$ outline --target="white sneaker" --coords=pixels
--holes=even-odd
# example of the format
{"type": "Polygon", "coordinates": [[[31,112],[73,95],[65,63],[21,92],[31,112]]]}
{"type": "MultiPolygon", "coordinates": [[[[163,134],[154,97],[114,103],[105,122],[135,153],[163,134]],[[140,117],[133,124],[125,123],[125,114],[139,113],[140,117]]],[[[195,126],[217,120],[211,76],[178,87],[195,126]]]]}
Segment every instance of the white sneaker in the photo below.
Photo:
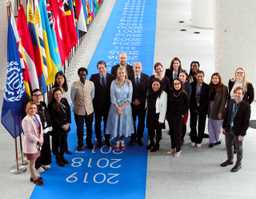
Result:
{"type": "Polygon", "coordinates": [[[196,144],[197,149],[198,148],[201,148],[202,144],[196,144]]]}
{"type": "Polygon", "coordinates": [[[175,149],[170,149],[167,153],[167,154],[172,155],[176,154],[175,153],[175,149]]]}
{"type": "Polygon", "coordinates": [[[45,170],[52,168],[51,167],[51,165],[44,165],[41,167],[45,170]]]}
{"type": "Polygon", "coordinates": [[[194,147],[197,145],[193,142],[191,142],[191,146],[194,147]]]}
{"type": "Polygon", "coordinates": [[[38,168],[37,171],[38,173],[42,173],[45,172],[45,169],[42,167],[38,168]]]}
{"type": "Polygon", "coordinates": [[[180,157],[182,151],[181,150],[177,152],[176,152],[174,156],[176,157],[180,157]]]}

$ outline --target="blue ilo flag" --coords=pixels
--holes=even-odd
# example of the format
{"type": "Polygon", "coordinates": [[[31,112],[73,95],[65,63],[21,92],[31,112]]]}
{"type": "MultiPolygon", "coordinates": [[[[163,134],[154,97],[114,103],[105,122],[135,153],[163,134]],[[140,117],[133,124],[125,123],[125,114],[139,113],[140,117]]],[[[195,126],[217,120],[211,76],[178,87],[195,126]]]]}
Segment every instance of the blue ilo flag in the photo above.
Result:
{"type": "Polygon", "coordinates": [[[23,80],[23,76],[17,44],[18,43],[17,28],[13,16],[8,18],[8,29],[7,52],[7,56],[8,61],[7,72],[7,76],[5,89],[2,108],[1,119],[2,124],[10,134],[11,136],[15,138],[20,135],[22,130],[21,125],[21,121],[24,115],[24,110],[26,99],[25,89],[23,80]]]}

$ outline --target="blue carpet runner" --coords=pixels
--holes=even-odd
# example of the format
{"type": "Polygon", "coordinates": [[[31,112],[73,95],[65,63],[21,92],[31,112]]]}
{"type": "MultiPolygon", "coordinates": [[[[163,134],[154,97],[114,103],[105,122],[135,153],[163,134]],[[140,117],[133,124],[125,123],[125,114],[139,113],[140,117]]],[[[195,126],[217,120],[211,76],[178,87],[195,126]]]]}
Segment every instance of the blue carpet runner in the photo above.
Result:
{"type": "MultiPolygon", "coordinates": [[[[73,118],[69,135],[69,148],[73,150],[73,154],[64,156],[69,160],[70,164],[63,168],[57,166],[55,162],[55,158],[53,158],[52,168],[42,175],[45,185],[41,187],[36,186],[30,198],[35,199],[84,199],[88,198],[97,199],[145,199],[147,166],[147,152],[145,147],[134,146],[128,147],[125,152],[117,153],[108,148],[104,147],[100,150],[99,149],[90,151],[76,152],[76,128],[73,118]]],[[[108,72],[114,64],[118,63],[118,56],[120,52],[127,52],[128,56],[128,63],[132,64],[135,61],[141,61],[143,66],[143,71],[151,75],[154,56],[155,31],[156,21],[156,0],[116,0],[111,15],[89,65],[89,74],[97,72],[96,63],[100,60],[105,60],[108,64],[108,72]]]]}

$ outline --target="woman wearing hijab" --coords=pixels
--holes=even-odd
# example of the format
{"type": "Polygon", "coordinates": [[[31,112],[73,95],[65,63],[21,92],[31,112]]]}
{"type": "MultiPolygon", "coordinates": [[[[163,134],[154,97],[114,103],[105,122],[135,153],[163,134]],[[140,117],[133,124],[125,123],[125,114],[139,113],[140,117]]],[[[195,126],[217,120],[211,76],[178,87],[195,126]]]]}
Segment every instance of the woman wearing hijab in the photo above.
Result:
{"type": "Polygon", "coordinates": [[[188,96],[182,87],[182,83],[179,79],[175,79],[172,84],[173,84],[172,90],[171,88],[168,98],[167,111],[167,118],[169,125],[169,132],[171,139],[171,148],[169,152],[167,153],[171,154],[176,157],[179,157],[181,153],[182,137],[182,122],[183,118],[187,112],[188,110],[189,103],[188,96]]]}
{"type": "Polygon", "coordinates": [[[159,150],[160,146],[160,141],[162,137],[162,130],[164,127],[164,123],[166,114],[167,106],[167,94],[162,88],[161,81],[158,79],[152,79],[151,90],[148,95],[147,98],[147,126],[149,135],[149,139],[150,143],[147,147],[151,152],[155,152],[159,150]]]}

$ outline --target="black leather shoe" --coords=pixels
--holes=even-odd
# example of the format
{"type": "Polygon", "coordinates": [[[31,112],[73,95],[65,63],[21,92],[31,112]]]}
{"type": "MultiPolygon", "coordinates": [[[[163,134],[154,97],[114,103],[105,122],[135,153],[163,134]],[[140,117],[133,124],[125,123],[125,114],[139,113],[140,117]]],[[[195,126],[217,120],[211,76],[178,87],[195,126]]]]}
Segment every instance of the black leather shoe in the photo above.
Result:
{"type": "Polygon", "coordinates": [[[215,145],[220,145],[221,143],[221,141],[219,141],[214,144],[215,145]]]}
{"type": "Polygon", "coordinates": [[[151,152],[155,152],[159,150],[159,144],[155,144],[151,150],[149,151],[151,152]]]}
{"type": "Polygon", "coordinates": [[[93,144],[92,143],[88,143],[87,146],[88,149],[93,149],[93,144]]]}
{"type": "Polygon", "coordinates": [[[63,157],[62,161],[64,164],[68,164],[69,162],[65,159],[63,157]]]}
{"type": "Polygon", "coordinates": [[[104,144],[109,147],[111,146],[111,144],[109,140],[110,139],[105,139],[104,144]]]}
{"type": "Polygon", "coordinates": [[[232,165],[233,163],[233,161],[227,160],[220,164],[221,167],[225,167],[229,165],[232,165]]]}
{"type": "Polygon", "coordinates": [[[129,146],[131,146],[135,145],[135,140],[131,139],[128,143],[129,146]]]}
{"type": "Polygon", "coordinates": [[[210,148],[214,147],[215,144],[210,143],[208,146],[210,148]]]}
{"type": "Polygon", "coordinates": [[[65,166],[65,163],[62,161],[57,161],[58,166],[63,167],[65,166]]]}
{"type": "Polygon", "coordinates": [[[144,144],[142,140],[143,139],[138,139],[137,142],[139,146],[143,146],[144,144]]]}
{"type": "Polygon", "coordinates": [[[83,151],[84,149],[84,147],[82,146],[77,146],[77,151],[83,151]]]}
{"type": "Polygon", "coordinates": [[[241,169],[241,165],[236,165],[229,171],[234,172],[236,172],[240,170],[241,169]]]}
{"type": "Polygon", "coordinates": [[[102,146],[102,142],[96,142],[96,146],[95,144],[96,148],[101,148],[102,146]]]}
{"type": "Polygon", "coordinates": [[[73,154],[68,150],[64,153],[70,155],[73,154]]]}
{"type": "Polygon", "coordinates": [[[153,148],[154,144],[155,143],[151,143],[147,145],[147,150],[151,150],[153,148]]]}

